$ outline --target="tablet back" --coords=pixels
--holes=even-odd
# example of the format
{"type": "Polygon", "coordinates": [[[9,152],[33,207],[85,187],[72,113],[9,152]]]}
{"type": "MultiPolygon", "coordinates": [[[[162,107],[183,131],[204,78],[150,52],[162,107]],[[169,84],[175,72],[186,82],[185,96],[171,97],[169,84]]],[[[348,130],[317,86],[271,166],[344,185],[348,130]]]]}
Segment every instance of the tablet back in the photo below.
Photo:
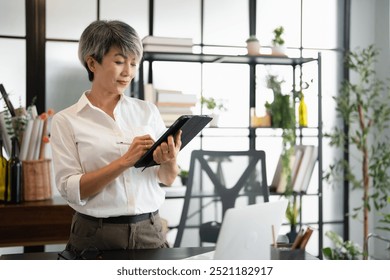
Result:
{"type": "Polygon", "coordinates": [[[153,153],[156,148],[163,142],[167,141],[168,136],[175,135],[181,128],[182,132],[181,141],[182,141],[181,150],[213,119],[206,115],[183,115],[176,120],[168,129],[153,145],[134,165],[137,168],[142,167],[146,168],[157,164],[153,159],[153,153]]]}

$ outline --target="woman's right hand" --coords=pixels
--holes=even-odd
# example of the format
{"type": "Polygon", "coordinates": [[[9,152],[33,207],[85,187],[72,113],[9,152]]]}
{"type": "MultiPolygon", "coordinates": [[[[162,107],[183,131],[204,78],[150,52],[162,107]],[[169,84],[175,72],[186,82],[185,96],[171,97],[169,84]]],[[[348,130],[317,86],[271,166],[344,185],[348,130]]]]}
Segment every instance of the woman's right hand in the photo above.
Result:
{"type": "Polygon", "coordinates": [[[145,152],[151,148],[155,141],[153,139],[149,134],[146,135],[138,136],[134,138],[128,150],[124,156],[125,164],[128,167],[132,167],[141,157],[141,156],[145,154],[145,152]]]}

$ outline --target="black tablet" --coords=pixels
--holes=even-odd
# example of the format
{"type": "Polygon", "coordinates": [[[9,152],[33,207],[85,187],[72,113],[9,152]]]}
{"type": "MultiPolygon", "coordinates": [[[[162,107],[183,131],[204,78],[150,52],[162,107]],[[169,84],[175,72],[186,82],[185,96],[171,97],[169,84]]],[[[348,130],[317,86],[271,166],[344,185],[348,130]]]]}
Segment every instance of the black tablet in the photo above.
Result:
{"type": "Polygon", "coordinates": [[[178,118],[168,129],[152,146],[134,165],[137,168],[144,167],[144,168],[156,165],[158,164],[153,160],[153,153],[156,148],[162,143],[167,141],[168,136],[176,134],[179,130],[182,130],[181,143],[182,141],[181,150],[213,119],[209,116],[205,115],[183,115],[178,118]]]}

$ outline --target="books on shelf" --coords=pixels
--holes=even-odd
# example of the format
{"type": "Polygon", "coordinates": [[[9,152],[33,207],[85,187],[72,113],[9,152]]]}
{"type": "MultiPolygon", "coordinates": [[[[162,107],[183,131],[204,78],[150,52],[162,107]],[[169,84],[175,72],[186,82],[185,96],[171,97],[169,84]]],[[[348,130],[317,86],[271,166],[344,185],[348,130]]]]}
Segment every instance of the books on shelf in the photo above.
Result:
{"type": "MultiPolygon", "coordinates": [[[[317,158],[317,147],[310,145],[296,145],[294,153],[291,157],[290,155],[291,181],[293,191],[298,193],[307,191],[317,158]]],[[[277,165],[271,185],[277,193],[283,193],[286,191],[287,183],[287,177],[285,172],[283,172],[282,160],[282,156],[280,156],[277,165]]]]}
{"type": "Polygon", "coordinates": [[[193,42],[192,38],[169,37],[155,36],[147,36],[142,39],[142,43],[144,44],[157,45],[167,45],[186,46],[192,46],[193,42]]]}
{"type": "Polygon", "coordinates": [[[303,155],[300,164],[299,169],[293,184],[293,191],[298,192],[306,192],[309,186],[310,180],[317,160],[318,154],[318,149],[316,146],[312,145],[304,145],[306,146],[301,146],[304,151],[303,150],[303,155]]]}
{"type": "Polygon", "coordinates": [[[167,37],[151,36],[147,36],[142,39],[144,51],[155,52],[173,52],[188,53],[192,53],[192,49],[193,43],[192,38],[185,38],[167,37]]]}
{"type": "Polygon", "coordinates": [[[178,103],[193,104],[194,107],[197,101],[197,96],[193,94],[184,94],[180,92],[172,93],[162,92],[164,91],[157,90],[156,100],[157,98],[157,103],[171,103],[173,102],[178,103]]]}
{"type": "Polygon", "coordinates": [[[158,107],[160,114],[171,114],[173,113],[183,115],[187,115],[192,114],[192,110],[191,107],[186,107],[168,106],[162,106],[158,107]]]}
{"type": "Polygon", "coordinates": [[[167,45],[144,45],[144,51],[147,52],[164,52],[183,53],[192,53],[192,46],[185,46],[167,45]]]}
{"type": "Polygon", "coordinates": [[[180,91],[172,91],[162,90],[156,89],[156,95],[155,99],[156,101],[156,105],[159,107],[179,107],[185,108],[194,107],[196,104],[197,100],[197,96],[194,94],[185,94],[180,91]]]}
{"type": "MultiPolygon", "coordinates": [[[[279,158],[277,166],[272,183],[271,185],[274,187],[276,192],[279,193],[283,193],[286,191],[287,183],[287,176],[286,172],[283,172],[283,163],[282,154],[279,158]]],[[[297,161],[296,158],[295,154],[290,156],[290,159],[289,166],[291,170],[291,175],[293,181],[294,175],[294,170],[296,170],[297,161]]]]}
{"type": "Polygon", "coordinates": [[[144,97],[145,101],[151,102],[155,104],[160,112],[162,118],[166,126],[170,126],[176,119],[182,115],[193,115],[192,107],[196,106],[198,99],[195,94],[184,94],[181,90],[165,89],[158,89],[154,88],[152,84],[146,84],[144,87],[144,97]]]}
{"type": "Polygon", "coordinates": [[[155,103],[155,97],[156,95],[155,90],[152,84],[149,83],[144,85],[144,100],[148,102],[155,103]]]}

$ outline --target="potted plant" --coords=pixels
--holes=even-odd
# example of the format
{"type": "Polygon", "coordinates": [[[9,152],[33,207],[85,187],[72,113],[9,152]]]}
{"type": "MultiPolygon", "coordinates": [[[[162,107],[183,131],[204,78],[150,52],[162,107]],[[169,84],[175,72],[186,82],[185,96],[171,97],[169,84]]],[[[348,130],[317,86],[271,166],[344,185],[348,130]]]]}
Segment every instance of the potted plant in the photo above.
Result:
{"type": "Polygon", "coordinates": [[[202,107],[206,107],[210,112],[211,113],[212,121],[210,122],[210,126],[213,127],[218,127],[219,115],[219,113],[227,110],[222,100],[218,100],[212,97],[208,98],[207,98],[203,96],[201,98],[201,103],[202,107]]]}
{"type": "Polygon", "coordinates": [[[363,253],[359,245],[355,243],[348,240],[344,241],[337,233],[332,231],[329,231],[324,234],[334,243],[334,247],[326,247],[321,250],[325,258],[329,260],[356,260],[363,256],[363,253]]]}
{"type": "Polygon", "coordinates": [[[248,55],[259,55],[260,53],[260,43],[256,36],[254,35],[252,35],[246,40],[247,48],[248,55]]]}
{"type": "Polygon", "coordinates": [[[286,234],[289,239],[289,243],[293,243],[296,238],[298,233],[297,232],[298,219],[300,211],[300,207],[298,205],[297,199],[296,195],[286,194],[289,199],[289,202],[286,211],[286,218],[290,225],[290,231],[286,234]]]}
{"type": "Polygon", "coordinates": [[[272,54],[275,55],[285,55],[285,51],[284,44],[285,42],[282,36],[284,32],[284,30],[283,26],[279,26],[273,30],[274,37],[272,40],[272,54]]]}
{"type": "Polygon", "coordinates": [[[361,204],[353,208],[353,213],[350,213],[353,218],[359,217],[363,222],[363,249],[365,257],[367,256],[367,241],[369,234],[369,211],[375,209],[378,213],[388,205],[390,186],[390,141],[384,130],[390,127],[390,86],[377,77],[374,67],[379,51],[372,45],[362,50],[358,49],[354,52],[349,52],[346,56],[346,67],[355,74],[356,79],[352,81],[347,80],[343,81],[340,94],[334,98],[337,112],[343,123],[348,129],[336,126],[331,132],[324,135],[330,138],[330,145],[343,150],[352,160],[348,161],[343,158],[336,160],[325,174],[325,178],[330,182],[336,182],[341,178],[347,182],[353,191],[358,190],[362,192],[361,204]]]}
{"type": "Polygon", "coordinates": [[[189,172],[188,170],[180,169],[179,176],[181,180],[181,182],[183,186],[186,186],[188,180],[189,172]]]}

